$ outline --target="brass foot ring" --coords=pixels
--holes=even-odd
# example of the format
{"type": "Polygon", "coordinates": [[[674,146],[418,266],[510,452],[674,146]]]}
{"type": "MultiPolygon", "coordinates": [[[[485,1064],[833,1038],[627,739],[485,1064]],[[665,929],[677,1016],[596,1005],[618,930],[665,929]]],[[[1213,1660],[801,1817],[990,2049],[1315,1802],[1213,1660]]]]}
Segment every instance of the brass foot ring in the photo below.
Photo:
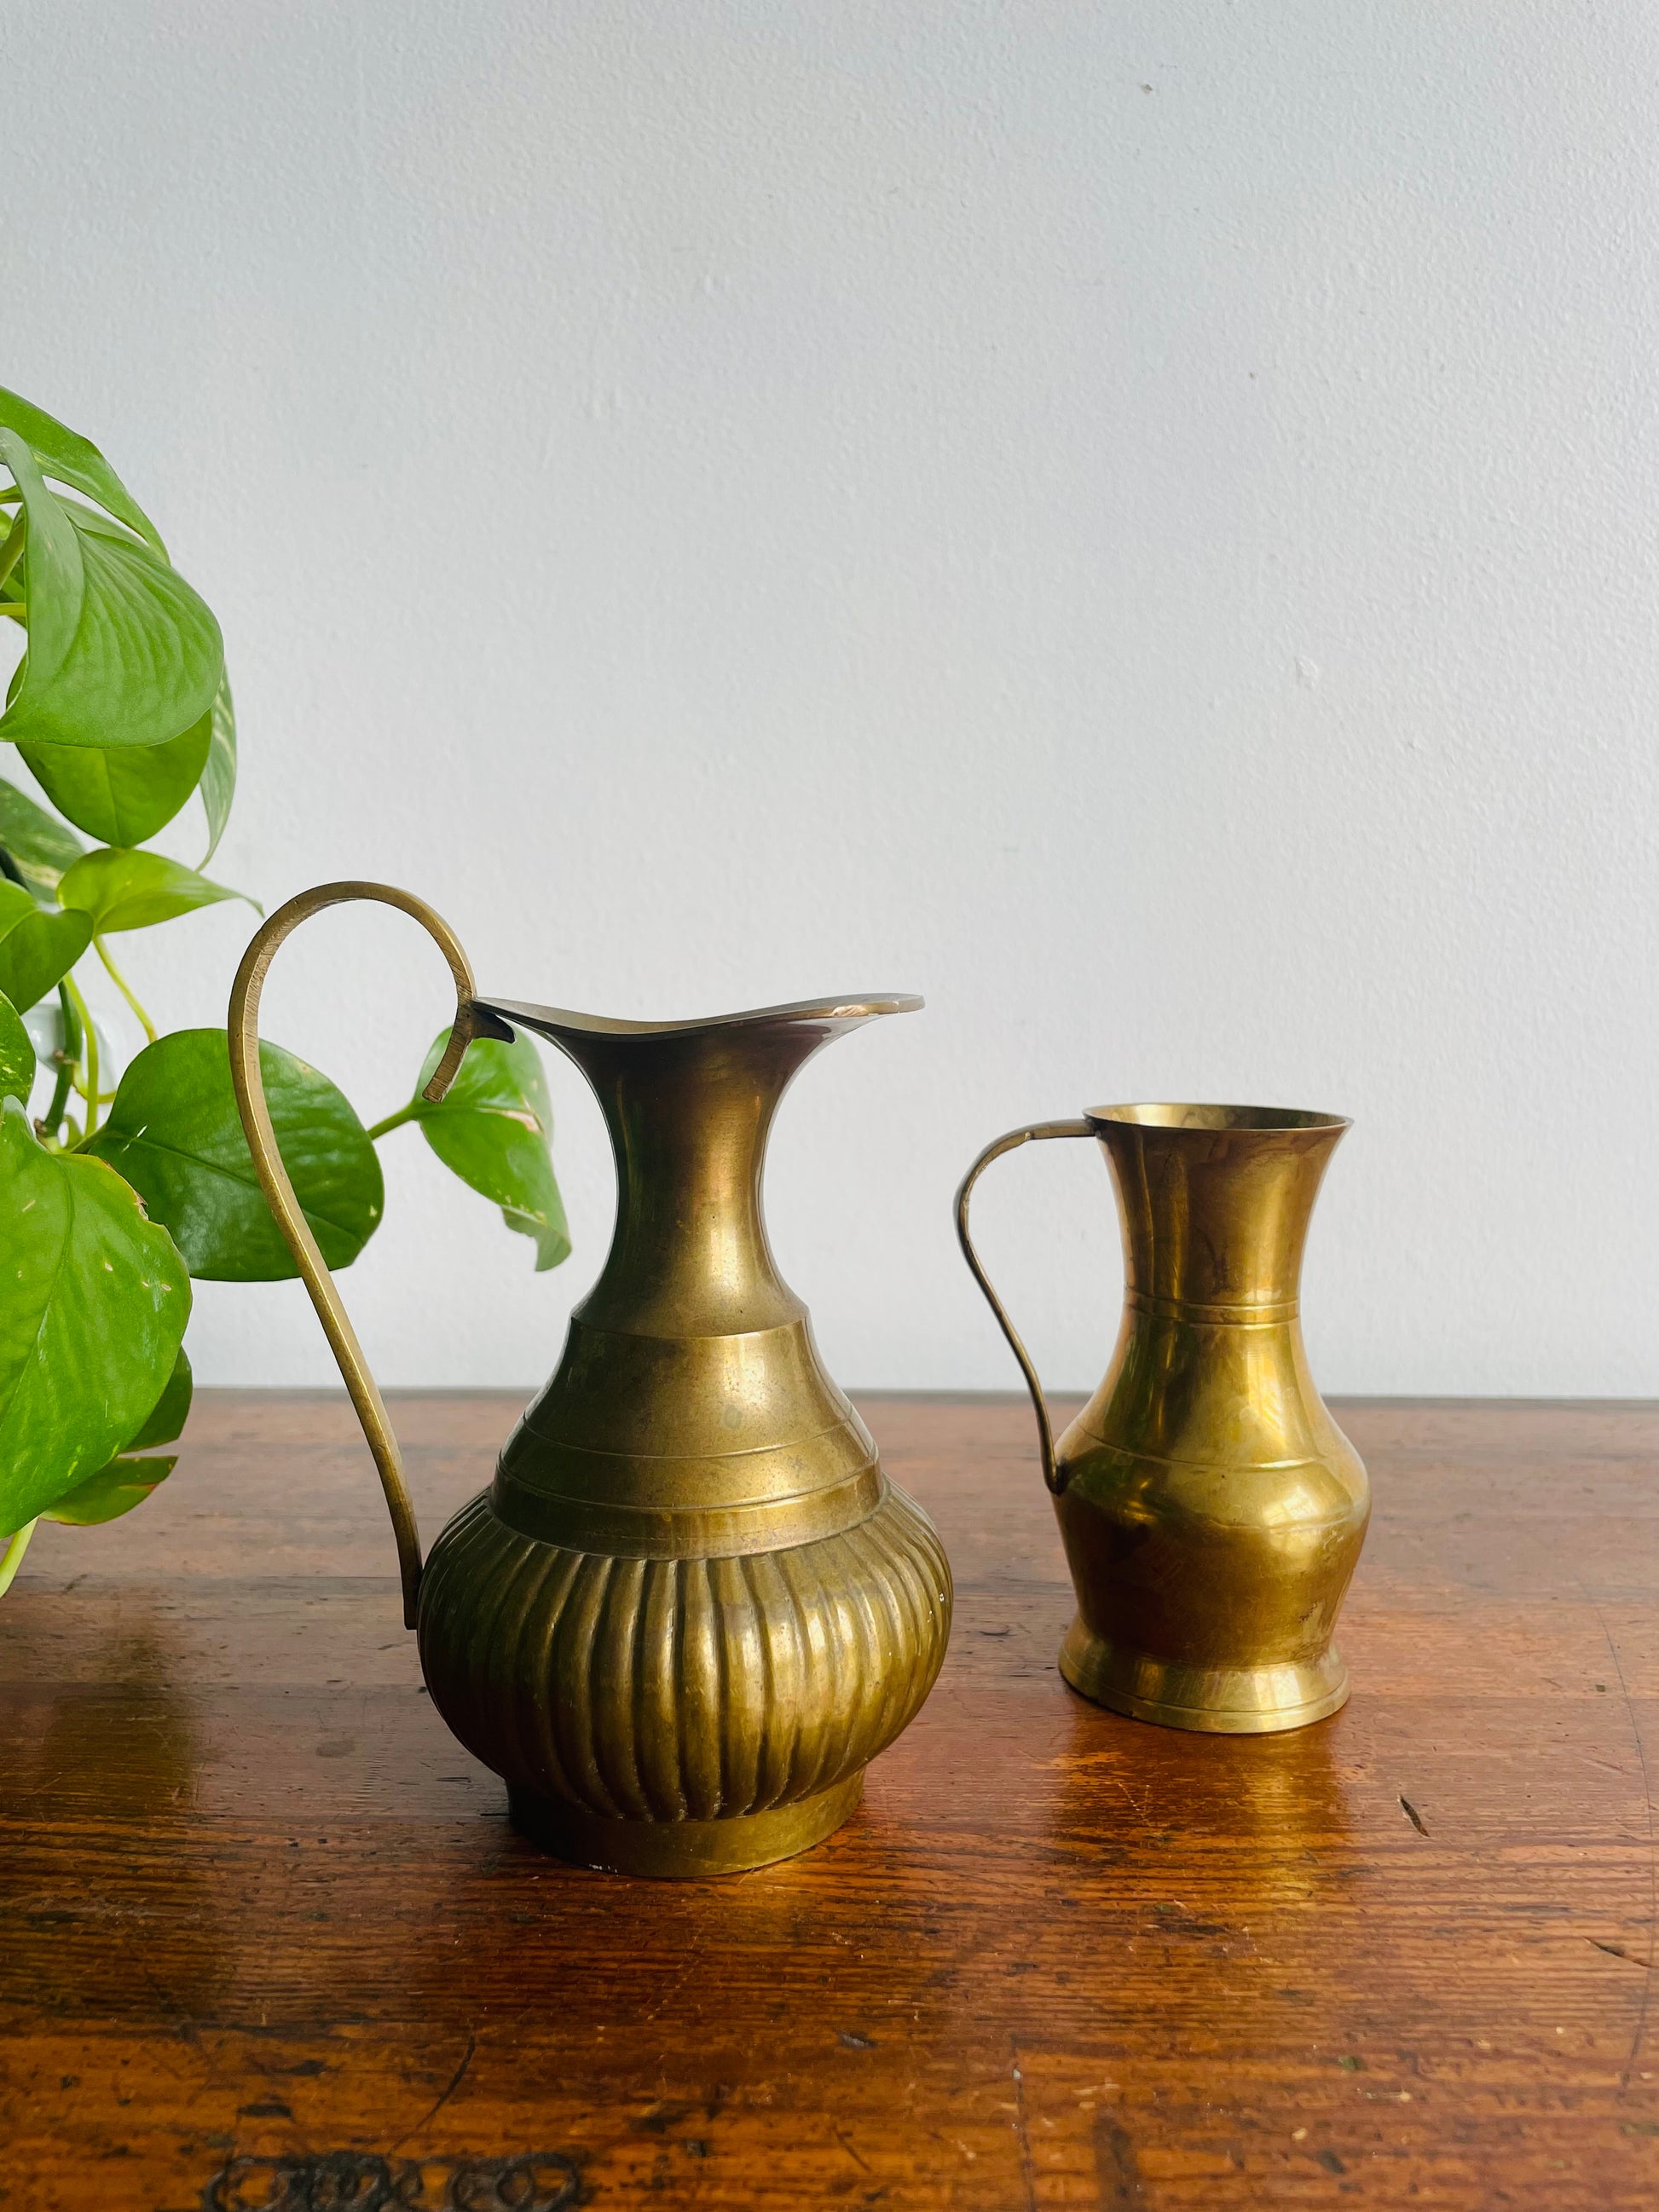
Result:
{"type": "Polygon", "coordinates": [[[1116,1647],[1093,1632],[1079,1619],[1074,1620],[1060,1651],[1059,1668],[1069,1686],[1090,1701],[1136,1719],[1192,1731],[1243,1735],[1281,1732],[1310,1725],[1338,1711],[1350,1695],[1346,1669],[1334,1646],[1314,1663],[1251,1668],[1204,1668],[1177,1664],[1116,1647]]]}
{"type": "Polygon", "coordinates": [[[864,1775],[862,1769],[849,1778],[810,1798],[752,1814],[708,1820],[650,1821],[609,1819],[510,1786],[509,1811],[514,1826],[538,1847],[574,1863],[609,1872],[649,1878],[696,1879],[744,1872],[793,1856],[823,1841],[846,1821],[862,1798],[864,1775]]]}

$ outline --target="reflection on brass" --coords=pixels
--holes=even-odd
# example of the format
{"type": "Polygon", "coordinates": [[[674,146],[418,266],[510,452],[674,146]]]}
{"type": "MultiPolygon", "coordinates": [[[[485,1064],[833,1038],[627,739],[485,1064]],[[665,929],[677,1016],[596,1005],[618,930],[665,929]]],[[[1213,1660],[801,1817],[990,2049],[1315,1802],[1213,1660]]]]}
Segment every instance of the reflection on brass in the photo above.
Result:
{"type": "Polygon", "coordinates": [[[544,1847],[586,1864],[651,1875],[733,1872],[795,1854],[830,1835],[858,1804],[865,1767],[915,1717],[937,1676],[950,1629],[950,1571],[933,1524],[885,1476],[867,1430],[820,1364],[805,1309],[780,1279],[763,1226],[760,1186],[769,1124],[787,1082],[819,1045],[876,1016],[918,1007],[909,996],[828,1000],[692,1022],[637,1024],[478,997],[453,933],[417,899],[384,887],[350,883],[308,892],[273,915],[249,945],[231,1000],[231,1053],[239,1101],[258,1176],[316,1304],[380,1470],[398,1539],[407,1606],[434,1705],[465,1745],[507,1781],[514,1821],[544,1847]],[[277,944],[312,911],[356,896],[385,900],[421,920],[448,957],[459,997],[454,1036],[426,1095],[441,1096],[471,1037],[529,1030],[556,1044],[582,1068],[604,1111],[617,1165],[620,1196],[613,1244],[601,1278],[572,1317],[562,1364],[503,1448],[493,1486],[465,1507],[437,1540],[424,1569],[386,1413],[278,1158],[259,1080],[257,1023],[260,984],[277,944]]]}
{"type": "Polygon", "coordinates": [[[1370,1488],[1361,1462],[1322,1404],[1308,1370],[1298,1316],[1299,1273],[1311,1209],[1329,1157],[1349,1122],[1329,1115],[1237,1106],[1146,1104],[1100,1107],[1075,1121],[1035,1124],[999,1139],[977,1158],[957,1195],[957,1222],[963,1252],[1019,1362],[1036,1407],[1045,1479],[1053,1494],[1079,1607],[1060,1654],[1064,1677],[1089,1698],[1139,1717],[1199,1730],[1251,1734],[1298,1727],[1336,1711],[1349,1693],[1346,1670],[1330,1638],[1367,1527],[1370,1488]],[[968,1230],[970,1192],[990,1161],[1031,1139],[1096,1136],[1112,1170],[1123,1234],[1126,1291],[1120,1338],[1105,1381],[1055,1445],[1036,1370],[976,1256],[968,1230]]]}

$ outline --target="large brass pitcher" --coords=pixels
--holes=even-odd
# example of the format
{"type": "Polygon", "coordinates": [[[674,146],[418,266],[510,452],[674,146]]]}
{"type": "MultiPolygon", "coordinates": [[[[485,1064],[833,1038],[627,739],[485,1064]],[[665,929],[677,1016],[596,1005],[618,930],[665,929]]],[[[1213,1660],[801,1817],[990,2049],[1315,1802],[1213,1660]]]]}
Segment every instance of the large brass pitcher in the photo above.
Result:
{"type": "Polygon", "coordinates": [[[1299,1274],[1311,1209],[1330,1155],[1349,1123],[1336,1115],[1237,1106],[1132,1104],[1093,1109],[1079,1121],[1032,1125],[997,1139],[976,1160],[957,1194],[957,1220],[963,1252],[1019,1362],[1036,1410],[1044,1475],[1054,1498],[1079,1604],[1059,1658],[1062,1674],[1082,1694],[1125,1714],[1188,1729],[1246,1734],[1296,1728],[1332,1714],[1348,1696],[1347,1675],[1331,1637],[1367,1528],[1370,1490],[1363,1464],[1322,1404],[1309,1372],[1299,1322],[1299,1274]],[[976,1256],[968,1228],[973,1185],[990,1161],[1029,1140],[1097,1137],[1111,1170],[1122,1227],[1126,1291],[1116,1352],[1103,1382],[1055,1445],[1038,1376],[976,1256]]]}
{"type": "Polygon", "coordinates": [[[784,1087],[820,1045],[876,1016],[918,1007],[911,996],[833,999],[698,1021],[647,1024],[477,997],[464,953],[446,925],[417,899],[383,886],[346,883],[307,893],[276,913],[251,943],[230,1002],[232,1069],[256,1170],[322,1319],[375,1455],[398,1536],[406,1610],[434,1705],[466,1747],[507,1780],[514,1821],[545,1848],[586,1864],[646,1875],[702,1875],[756,1867],[809,1848],[838,1827],[859,1802],[866,1765],[909,1723],[933,1684],[948,1639],[952,1589],[943,1547],[924,1513],[886,1478],[868,1431],[820,1364],[805,1308],[779,1278],[763,1221],[761,1184],[767,1133],[784,1087]],[[396,1443],[381,1400],[283,1168],[264,1100],[256,1024],[262,979],[282,939],[318,908],[355,897],[382,900],[421,920],[448,957],[458,993],[454,1031],[426,1096],[441,1097],[472,1036],[533,1030],[572,1057],[598,1094],[614,1149],[620,1189],[613,1243],[600,1279],[573,1316],[561,1365],[501,1452],[494,1482],[448,1523],[422,1565],[396,1443]]]}

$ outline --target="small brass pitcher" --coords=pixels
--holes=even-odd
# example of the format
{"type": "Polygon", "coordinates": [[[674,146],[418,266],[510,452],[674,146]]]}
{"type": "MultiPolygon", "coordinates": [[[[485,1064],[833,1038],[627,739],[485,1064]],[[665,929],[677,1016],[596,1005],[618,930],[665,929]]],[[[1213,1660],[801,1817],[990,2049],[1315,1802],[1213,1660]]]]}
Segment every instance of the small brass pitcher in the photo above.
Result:
{"type": "Polygon", "coordinates": [[[1322,1402],[1308,1369],[1298,1316],[1299,1274],[1310,1213],[1328,1161],[1350,1123],[1337,1115],[1240,1106],[1151,1103],[1099,1107],[1076,1121],[1037,1124],[1003,1135],[980,1155],[957,1194],[957,1224],[963,1253],[1018,1361],[1036,1408],[1045,1480],[1053,1496],[1079,1604],[1058,1662],[1066,1680],[1087,1698],[1133,1717],[1195,1730],[1254,1734],[1301,1727],[1334,1712],[1348,1696],[1348,1677],[1331,1637],[1368,1526],[1369,1486],[1364,1465],[1322,1402]],[[971,1190],[988,1163],[1029,1140],[1097,1137],[1112,1172],[1122,1230],[1126,1287],[1120,1335],[1106,1379],[1055,1445],[1038,1376],[976,1255],[968,1231],[971,1190]]]}
{"type": "Polygon", "coordinates": [[[927,1516],[886,1478],[868,1431],[820,1364],[805,1308],[779,1278],[763,1221],[761,1187],[766,1137],[784,1087],[819,1046],[873,1018],[919,1007],[914,996],[839,998],[689,1022],[650,1024],[477,997],[466,957],[447,924],[412,895],[373,884],[336,884],[302,895],[276,913],[252,939],[232,992],[229,1026],[233,1076],[256,1171],[321,1318],[376,1460],[398,1536],[405,1609],[434,1705],[465,1746],[506,1780],[514,1822],[543,1847],[581,1863],[640,1875],[694,1876],[738,1871],[793,1855],[827,1838],[856,1808],[867,1763],[909,1723],[933,1685],[949,1637],[952,1585],[943,1547],[927,1516]],[[259,993],[274,951],[293,928],[325,905],[378,899],[420,921],[447,957],[458,994],[454,1030],[425,1096],[441,1097],[472,1037],[532,1030],[572,1057],[599,1096],[616,1157],[620,1193],[613,1244],[599,1282],[573,1315],[561,1365],[501,1450],[494,1482],[449,1522],[424,1563],[387,1413],[282,1164],[263,1092],[258,1036],[259,993]]]}

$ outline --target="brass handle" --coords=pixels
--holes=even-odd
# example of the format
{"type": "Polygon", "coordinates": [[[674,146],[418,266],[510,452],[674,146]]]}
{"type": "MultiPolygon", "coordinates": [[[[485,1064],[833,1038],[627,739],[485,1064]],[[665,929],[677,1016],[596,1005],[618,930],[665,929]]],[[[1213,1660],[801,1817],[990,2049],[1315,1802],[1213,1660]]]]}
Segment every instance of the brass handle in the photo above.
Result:
{"type": "Polygon", "coordinates": [[[259,1184],[312,1298],[377,1465],[397,1540],[405,1626],[414,1628],[422,1563],[417,1525],[404,1476],[401,1455],[386,1410],[346,1311],[283,1164],[267,1103],[259,1061],[258,1011],[264,981],[277,948],[298,925],[328,905],[358,900],[380,902],[407,913],[422,926],[445,954],[455,983],[458,1008],[448,1043],[422,1096],[435,1102],[447,1093],[470,1042],[478,1035],[512,1038],[513,1030],[475,1006],[476,987],[468,959],[452,930],[422,900],[395,887],[349,880],[317,887],[289,901],[266,921],[250,943],[235,977],[228,1009],[229,1059],[238,1107],[259,1184]]]}
{"type": "Polygon", "coordinates": [[[957,1235],[964,1257],[1018,1362],[1036,1413],[1044,1481],[1050,1492],[1058,1497],[1065,1486],[1057,1474],[1051,1422],[1037,1374],[1021,1339],[994,1289],[970,1238],[968,1211],[972,1191],[981,1173],[994,1160],[1030,1141],[1060,1138],[1087,1138],[1096,1133],[1086,1119],[1030,1125],[1003,1135],[981,1152],[962,1182],[956,1196],[955,1210],[957,1235]]]}

